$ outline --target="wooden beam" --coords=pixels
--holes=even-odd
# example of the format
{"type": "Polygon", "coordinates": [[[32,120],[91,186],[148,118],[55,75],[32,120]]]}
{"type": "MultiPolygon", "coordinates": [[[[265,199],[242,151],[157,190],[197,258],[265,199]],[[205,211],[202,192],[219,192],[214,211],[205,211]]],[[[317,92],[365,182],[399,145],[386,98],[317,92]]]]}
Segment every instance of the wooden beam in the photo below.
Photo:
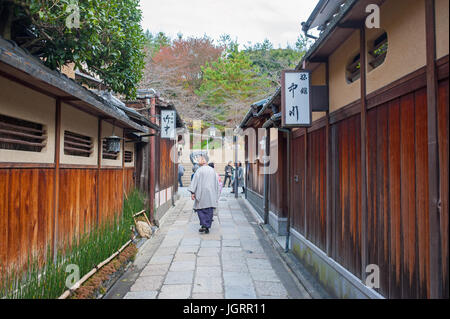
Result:
{"type": "Polygon", "coordinates": [[[439,160],[438,137],[437,129],[438,125],[437,118],[437,92],[438,88],[436,66],[436,45],[435,22],[435,0],[425,0],[426,29],[426,63],[427,94],[428,132],[428,153],[429,211],[430,247],[430,298],[438,298],[442,297],[442,275],[441,252],[440,227],[441,207],[439,189],[439,160]]]}
{"type": "Polygon", "coordinates": [[[338,24],[337,26],[338,28],[351,29],[360,29],[364,23],[364,21],[357,20],[353,21],[351,20],[349,21],[343,22],[338,24]]]}
{"type": "Polygon", "coordinates": [[[368,232],[367,217],[368,212],[367,205],[367,154],[366,150],[367,144],[366,133],[367,112],[366,79],[366,45],[365,28],[363,25],[360,29],[360,57],[361,65],[360,70],[361,108],[361,176],[361,277],[364,283],[366,276],[366,267],[368,263],[368,249],[367,236],[368,232]]]}

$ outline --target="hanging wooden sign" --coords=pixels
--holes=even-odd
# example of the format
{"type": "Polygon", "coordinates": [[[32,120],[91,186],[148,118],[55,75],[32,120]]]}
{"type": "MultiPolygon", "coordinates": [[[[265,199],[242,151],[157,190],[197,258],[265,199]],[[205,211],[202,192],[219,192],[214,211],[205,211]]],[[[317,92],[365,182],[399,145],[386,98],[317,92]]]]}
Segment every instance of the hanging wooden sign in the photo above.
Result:
{"type": "Polygon", "coordinates": [[[311,75],[309,71],[301,71],[283,70],[281,77],[281,101],[282,123],[282,127],[307,127],[311,126],[312,119],[311,96],[311,75]]]}
{"type": "Polygon", "coordinates": [[[161,110],[161,138],[171,139],[175,139],[175,130],[176,112],[173,110],[161,110]]]}

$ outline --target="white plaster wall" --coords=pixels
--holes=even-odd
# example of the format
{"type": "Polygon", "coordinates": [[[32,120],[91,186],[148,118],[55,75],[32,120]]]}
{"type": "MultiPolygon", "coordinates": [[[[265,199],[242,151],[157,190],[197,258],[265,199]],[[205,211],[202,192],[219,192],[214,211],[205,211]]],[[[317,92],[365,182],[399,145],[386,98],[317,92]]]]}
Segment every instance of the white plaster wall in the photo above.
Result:
{"type": "Polygon", "coordinates": [[[61,164],[88,165],[97,165],[98,155],[98,119],[94,116],[79,110],[62,102],[61,109],[61,116],[60,161],[61,164]],[[91,137],[93,142],[93,151],[90,157],[85,157],[69,155],[64,154],[64,131],[69,131],[75,133],[91,137]]]}
{"type": "Polygon", "coordinates": [[[47,143],[40,153],[34,152],[0,149],[0,162],[23,163],[54,163],[55,151],[55,117],[56,101],[52,98],[9,80],[0,76],[0,114],[10,116],[44,125],[47,135],[47,143]]]}

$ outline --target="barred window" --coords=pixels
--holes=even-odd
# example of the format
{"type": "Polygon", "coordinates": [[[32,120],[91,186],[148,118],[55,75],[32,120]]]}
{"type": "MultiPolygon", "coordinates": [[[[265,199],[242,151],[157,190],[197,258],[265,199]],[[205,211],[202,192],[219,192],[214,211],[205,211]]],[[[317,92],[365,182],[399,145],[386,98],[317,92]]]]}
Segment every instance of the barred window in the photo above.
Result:
{"type": "Polygon", "coordinates": [[[386,58],[388,49],[388,39],[387,34],[386,32],[374,40],[372,44],[368,47],[372,47],[372,48],[369,52],[369,64],[373,70],[382,64],[383,64],[386,58]]]}
{"type": "Polygon", "coordinates": [[[352,59],[351,59],[346,69],[346,77],[347,83],[352,83],[356,81],[360,78],[360,70],[361,66],[360,59],[360,54],[358,54],[352,59]]]}
{"type": "Polygon", "coordinates": [[[43,125],[36,123],[0,114],[0,149],[36,152],[41,152],[46,145],[47,139],[46,131],[43,125]]]}
{"type": "Polygon", "coordinates": [[[133,161],[133,152],[131,151],[125,151],[124,155],[124,159],[125,163],[132,163],[133,161]]]}
{"type": "Polygon", "coordinates": [[[93,142],[91,137],[75,133],[68,131],[64,131],[64,154],[67,155],[85,157],[90,157],[93,151],[93,142]]]}

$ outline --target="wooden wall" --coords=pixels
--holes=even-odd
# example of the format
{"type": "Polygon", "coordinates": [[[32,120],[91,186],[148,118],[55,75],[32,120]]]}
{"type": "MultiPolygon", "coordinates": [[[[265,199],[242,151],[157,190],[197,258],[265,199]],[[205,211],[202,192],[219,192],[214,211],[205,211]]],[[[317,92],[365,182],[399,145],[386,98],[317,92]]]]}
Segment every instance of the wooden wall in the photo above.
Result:
{"type": "Polygon", "coordinates": [[[0,169],[0,267],[14,263],[20,260],[25,261],[29,253],[36,252],[40,249],[46,252],[47,245],[51,245],[53,240],[54,228],[54,169],[29,169],[0,169]]]}
{"type": "Polygon", "coordinates": [[[177,176],[176,165],[171,159],[171,152],[175,142],[169,139],[165,139],[157,138],[159,141],[159,151],[157,157],[159,160],[158,167],[159,167],[157,175],[159,178],[157,184],[159,186],[158,190],[160,191],[171,187],[175,187],[177,183],[177,176]]]}
{"type": "MultiPolygon", "coordinates": [[[[400,88],[391,87],[392,91],[370,96],[366,128],[367,202],[367,230],[364,234],[362,205],[361,124],[359,103],[330,114],[329,146],[330,168],[329,189],[327,185],[327,130],[326,121],[307,130],[305,139],[305,129],[294,132],[292,142],[291,202],[292,206],[291,226],[353,274],[361,279],[363,271],[362,262],[363,245],[367,247],[367,264],[377,264],[380,270],[380,288],[376,290],[387,298],[429,298],[431,272],[430,249],[439,249],[443,297],[448,297],[448,182],[449,169],[448,150],[449,115],[448,92],[448,61],[446,77],[441,77],[438,88],[438,124],[440,200],[441,204],[439,224],[440,247],[430,247],[428,152],[427,126],[428,122],[427,95],[423,70],[403,82],[400,88]],[[331,205],[327,215],[327,199],[331,205]],[[327,198],[327,189],[332,190],[327,198]]],[[[274,183],[281,183],[279,178],[274,183]]]]}

